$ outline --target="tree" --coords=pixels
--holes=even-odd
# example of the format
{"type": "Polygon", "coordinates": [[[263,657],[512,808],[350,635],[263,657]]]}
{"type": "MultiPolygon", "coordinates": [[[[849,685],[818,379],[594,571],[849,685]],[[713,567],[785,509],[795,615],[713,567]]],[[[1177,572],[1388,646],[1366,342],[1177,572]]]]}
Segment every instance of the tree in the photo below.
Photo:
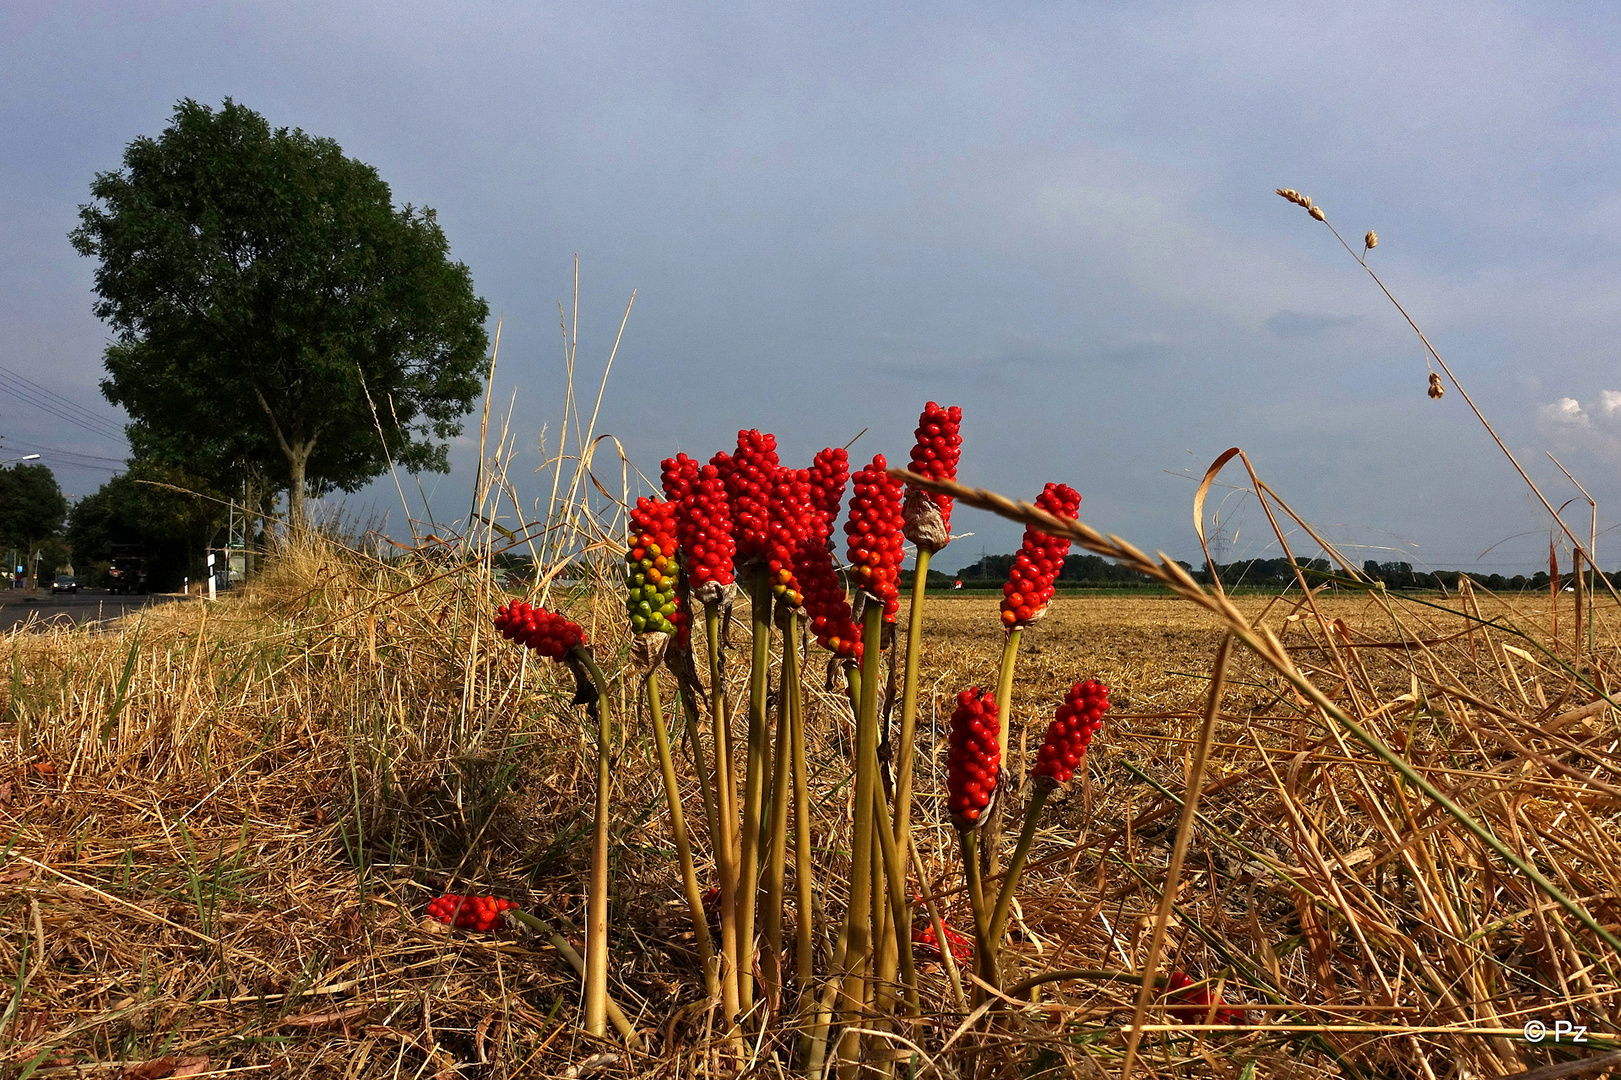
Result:
{"type": "Polygon", "coordinates": [[[273,130],[262,116],[228,98],[217,111],[188,99],[177,104],[171,125],[157,138],[140,137],[125,148],[122,171],[98,173],[71,240],[80,254],[98,258],[95,313],[113,327],[102,391],[131,414],[130,440],[138,456],[165,460],[224,483],[231,469],[257,470],[288,492],[291,521],[302,526],[306,491],[355,490],[385,470],[390,459],[410,470],[448,470],[445,440],[457,434],[479,391],[488,305],[474,294],[469,269],[448,257],[448,243],[431,208],[394,207],[390,189],[371,166],[345,156],[335,141],[284,128],[273,130]]]}
{"type": "Polygon", "coordinates": [[[29,572],[32,573],[32,555],[39,544],[59,531],[67,512],[67,503],[52,472],[47,466],[18,464],[8,468],[0,468],[0,545],[17,548],[27,553],[29,572]]]}
{"type": "Polygon", "coordinates": [[[79,573],[101,585],[115,545],[141,545],[150,586],[161,589],[177,588],[185,576],[201,576],[207,550],[225,522],[226,506],[197,479],[163,463],[137,462],[126,473],[113,477],[92,494],[80,499],[72,509],[67,532],[79,573]]]}

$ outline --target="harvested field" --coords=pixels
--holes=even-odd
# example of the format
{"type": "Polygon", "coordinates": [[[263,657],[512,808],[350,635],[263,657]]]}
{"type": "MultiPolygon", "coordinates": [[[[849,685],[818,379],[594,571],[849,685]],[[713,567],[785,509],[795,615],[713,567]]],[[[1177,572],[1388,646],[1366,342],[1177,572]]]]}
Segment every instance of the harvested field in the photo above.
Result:
{"type": "MultiPolygon", "coordinates": [[[[639,1031],[640,1049],[578,1030],[578,981],[546,936],[517,925],[493,936],[448,931],[423,917],[424,902],[444,890],[509,895],[579,939],[591,791],[589,739],[555,674],[490,636],[486,617],[496,598],[480,562],[376,562],[329,545],[288,553],[250,595],[147,612],[118,635],[64,631],[8,637],[0,815],[8,840],[0,875],[0,970],[13,973],[1,1028],[6,1066],[41,1076],[275,1071],[300,1076],[699,1075],[718,1067],[720,1038],[695,965],[649,739],[639,723],[616,730],[612,990],[639,1031]]],[[[1196,823],[1186,837],[1159,967],[1214,981],[1244,1022],[1194,1030],[1150,1006],[1136,1070],[1157,1076],[1505,1076],[1567,1054],[1514,1036],[1529,1018],[1567,1019],[1608,1034],[1618,960],[1603,941],[1249,650],[1239,649],[1225,677],[1196,823]]],[[[1060,972],[1030,1003],[941,1052],[964,1016],[938,963],[922,967],[925,1019],[904,1025],[919,1075],[1091,1075],[1119,1070],[1138,990],[1112,973],[1140,970],[1147,957],[1224,625],[1179,598],[1063,597],[1029,634],[1016,690],[1012,764],[1071,681],[1098,676],[1117,699],[1088,768],[1045,817],[1012,923],[1011,978],[1060,972]]],[[[1621,922],[1616,713],[1599,696],[1616,661],[1606,599],[1590,645],[1565,607],[1556,651],[1545,598],[1503,603],[1357,592],[1337,597],[1239,598],[1239,611],[1269,628],[1332,702],[1605,927],[1621,922]]],[[[966,923],[953,837],[940,815],[943,711],[962,686],[993,682],[1001,634],[991,600],[942,597],[928,607],[917,809],[922,878],[954,925],[966,923]]],[[[815,832],[829,863],[817,903],[836,912],[846,842],[848,703],[824,692],[810,698],[815,832]]],[[[587,626],[616,676],[623,658],[611,591],[587,588],[558,601],[587,626]]],[[[779,1075],[794,1051],[786,1040],[763,1046],[760,1075],[779,1075]]],[[[709,872],[702,808],[688,786],[700,875],[709,872]]],[[[629,681],[616,683],[615,716],[636,717],[629,681]]],[[[748,622],[735,618],[733,650],[745,649],[748,622]]]]}

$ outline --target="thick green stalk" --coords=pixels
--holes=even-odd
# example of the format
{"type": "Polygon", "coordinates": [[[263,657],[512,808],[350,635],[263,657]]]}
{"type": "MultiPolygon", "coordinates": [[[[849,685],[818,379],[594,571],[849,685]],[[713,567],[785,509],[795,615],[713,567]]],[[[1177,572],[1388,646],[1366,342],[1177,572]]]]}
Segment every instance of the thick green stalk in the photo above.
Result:
{"type": "MultiPolygon", "coordinates": [[[[980,869],[977,830],[965,830],[959,833],[963,856],[965,880],[974,920],[975,955],[976,967],[980,969],[982,979],[989,948],[989,928],[980,869]]],[[[984,999],[984,989],[975,983],[971,1003],[977,1007],[984,999]]],[[[949,948],[949,942],[941,942],[943,948],[949,948]]]]}
{"type": "MultiPolygon", "coordinates": [[[[908,873],[910,822],[915,753],[916,715],[922,632],[922,616],[931,551],[920,546],[917,552],[908,622],[899,730],[894,758],[895,778],[892,843],[898,853],[898,861],[887,870],[897,881],[890,886],[904,891],[908,873]]],[[[901,924],[880,951],[879,980],[881,986],[893,985],[898,959],[906,967],[910,967],[909,927],[901,924]]],[[[910,978],[903,978],[909,1002],[916,1004],[915,972],[910,978]]]]}
{"type": "MultiPolygon", "coordinates": [[[[859,1024],[867,1002],[867,964],[872,951],[871,903],[873,898],[874,810],[878,773],[877,750],[878,732],[877,715],[882,604],[869,601],[864,612],[860,707],[856,719],[855,777],[853,807],[851,882],[846,920],[847,944],[842,984],[840,1013],[844,1023],[859,1024]]],[[[839,1042],[840,1075],[853,1070],[859,1057],[861,1038],[854,1030],[847,1030],[839,1042]]]]}
{"type": "Polygon", "coordinates": [[[738,907],[737,920],[740,1006],[745,1013],[752,1007],[755,905],[758,882],[759,852],[768,761],[769,719],[767,713],[771,626],[771,592],[768,576],[762,571],[753,575],[750,584],[752,653],[751,658],[748,736],[743,795],[741,844],[737,884],[738,907]]]}
{"type": "MultiPolygon", "coordinates": [[[[884,865],[889,909],[889,922],[893,929],[908,1015],[917,1016],[921,1013],[911,937],[911,918],[906,898],[902,856],[893,834],[886,828],[880,827],[876,829],[884,865]]],[[[882,822],[885,809],[880,786],[874,815],[882,822]]],[[[886,988],[894,984],[879,983],[887,997],[891,992],[886,988]]]]}
{"type": "Polygon", "coordinates": [[[804,724],[802,687],[799,673],[798,634],[791,629],[787,635],[793,645],[785,654],[792,666],[784,671],[783,682],[790,702],[792,775],[793,785],[796,906],[797,910],[795,983],[806,1001],[813,981],[814,949],[814,870],[810,816],[808,761],[804,724]]]}
{"type": "Polygon", "coordinates": [[[607,1010],[608,898],[608,852],[611,785],[611,719],[608,707],[607,682],[601,670],[583,647],[576,646],[569,654],[583,665],[596,689],[598,699],[592,706],[598,719],[598,748],[597,785],[590,873],[587,901],[585,970],[583,994],[585,1028],[588,1034],[599,1037],[606,1035],[607,1010]]]}
{"type": "Polygon", "coordinates": [[[831,970],[835,973],[829,980],[815,1009],[814,1023],[806,1035],[802,1048],[806,1076],[812,1080],[822,1080],[826,1058],[828,1038],[832,1023],[834,1002],[840,995],[844,981],[843,971],[848,957],[848,926],[843,926],[840,930],[835,947],[831,970]]]}
{"type": "Polygon", "coordinates": [[[1007,761],[1012,713],[1011,702],[1017,656],[1023,628],[1016,626],[1008,631],[1000,664],[996,697],[1001,723],[998,735],[998,744],[1003,764],[1007,761]]]}
{"type": "MultiPolygon", "coordinates": [[[[1012,696],[1017,657],[1023,627],[1015,626],[1008,631],[1000,664],[996,699],[1000,720],[998,735],[999,754],[1002,768],[1007,769],[1012,717],[1012,696]]],[[[982,857],[989,876],[994,877],[999,873],[1003,813],[1008,793],[1005,789],[983,826],[985,834],[982,857]]]]}
{"type": "Polygon", "coordinates": [[[656,668],[648,673],[646,683],[651,721],[671,819],[671,834],[677,849],[684,890],[694,928],[695,942],[703,968],[707,993],[713,997],[719,994],[718,961],[714,952],[702,903],[702,892],[695,872],[669,737],[665,729],[656,668]]]}
{"type": "Polygon", "coordinates": [[[797,618],[789,614],[783,635],[775,752],[770,793],[769,839],[761,882],[761,904],[763,915],[764,956],[761,964],[763,987],[767,1000],[775,1006],[782,989],[782,926],[790,785],[791,747],[797,702],[797,618]]]}
{"type": "Polygon", "coordinates": [[[1030,802],[1027,807],[1019,839],[1002,882],[994,912],[990,920],[990,939],[995,949],[999,949],[1020,875],[1026,865],[1042,809],[1055,787],[1045,776],[1036,780],[1030,802]]]}
{"type": "MultiPolygon", "coordinates": [[[[586,968],[585,962],[569,941],[545,920],[519,909],[511,909],[506,914],[525,924],[532,930],[547,937],[556,950],[574,969],[582,978],[585,974],[586,968]]],[[[619,1006],[609,995],[605,999],[608,1019],[625,1039],[632,1049],[641,1049],[643,1044],[641,1038],[619,1006]]]]}
{"type": "Polygon", "coordinates": [[[707,764],[700,739],[699,715],[693,696],[678,680],[677,694],[684,718],[686,737],[691,750],[694,770],[698,777],[704,807],[706,829],[712,845],[717,844],[718,830],[718,816],[710,769],[707,764]]]}
{"type": "MultiPolygon", "coordinates": [[[[960,1010],[966,1013],[969,1009],[968,1001],[964,994],[960,976],[938,908],[930,889],[925,889],[923,895],[926,910],[937,940],[942,963],[953,991],[954,1000],[960,1010]]],[[[912,860],[921,870],[923,863],[917,849],[915,836],[908,836],[912,860]]]]}
{"type": "Polygon", "coordinates": [[[705,604],[705,622],[711,673],[711,700],[712,734],[715,759],[715,783],[719,832],[713,839],[721,904],[721,950],[724,960],[721,976],[722,1001],[728,1023],[734,1025],[741,1014],[738,965],[736,848],[734,840],[736,813],[731,800],[731,758],[727,728],[727,706],[724,678],[720,661],[718,604],[705,604]]]}

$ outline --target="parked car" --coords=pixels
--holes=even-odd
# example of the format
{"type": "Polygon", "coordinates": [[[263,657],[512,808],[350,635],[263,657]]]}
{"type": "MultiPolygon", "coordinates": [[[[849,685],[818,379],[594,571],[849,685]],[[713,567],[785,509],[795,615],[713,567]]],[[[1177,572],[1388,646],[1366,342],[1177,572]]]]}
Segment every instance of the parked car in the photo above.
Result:
{"type": "Polygon", "coordinates": [[[71,592],[76,594],[79,590],[79,585],[76,577],[72,575],[60,574],[53,579],[51,593],[71,592]]]}

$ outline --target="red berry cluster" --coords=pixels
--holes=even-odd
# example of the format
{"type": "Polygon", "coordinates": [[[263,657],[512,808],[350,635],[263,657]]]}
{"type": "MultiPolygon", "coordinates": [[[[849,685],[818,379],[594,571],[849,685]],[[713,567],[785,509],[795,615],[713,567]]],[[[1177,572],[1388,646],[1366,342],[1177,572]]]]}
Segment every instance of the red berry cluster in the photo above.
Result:
{"type": "Polygon", "coordinates": [[[580,626],[560,614],[537,608],[523,601],[515,601],[498,609],[493,625],[501,635],[509,640],[522,644],[544,656],[559,661],[572,649],[584,643],[584,633],[580,626]]]}
{"type": "Polygon", "coordinates": [[[1220,1007],[1227,1004],[1217,999],[1210,985],[1194,986],[1194,980],[1184,972],[1174,972],[1167,980],[1167,1001],[1173,1003],[1167,1006],[1167,1013],[1180,1024],[1200,1024],[1210,1022],[1216,1024],[1244,1025],[1249,1021],[1247,1015],[1242,1008],[1233,1009],[1220,1007]],[[1212,1015],[1211,1005],[1218,1006],[1212,1015]]]}
{"type": "Polygon", "coordinates": [[[960,831],[972,828],[990,802],[996,787],[1001,756],[997,738],[1000,728],[998,708],[993,695],[983,692],[977,686],[960,693],[950,723],[950,746],[947,762],[948,808],[954,824],[960,831]]]}
{"type": "MultiPolygon", "coordinates": [[[[911,454],[909,469],[916,474],[936,479],[955,479],[961,450],[960,424],[963,410],[957,406],[945,408],[930,400],[925,406],[915,433],[916,441],[911,454]]],[[[952,497],[933,493],[924,493],[938,510],[948,534],[953,503],[952,497]]]]}
{"type": "Polygon", "coordinates": [[[661,464],[661,479],[666,500],[679,506],[690,496],[695,485],[700,467],[699,463],[684,453],[678,453],[675,457],[663,460],[661,464]]]}
{"type": "MultiPolygon", "coordinates": [[[[1029,624],[1044,610],[1054,594],[1053,582],[1061,569],[1071,545],[1069,539],[1057,539],[1028,526],[1008,580],[1004,587],[1004,598],[1001,604],[1002,620],[1005,626],[1012,628],[1029,624]]],[[[1036,506],[1058,516],[1074,518],[1078,512],[1081,496],[1067,485],[1048,483],[1036,502],[1036,506]]]]}
{"type": "Polygon", "coordinates": [[[683,454],[663,462],[664,487],[672,501],[679,499],[678,538],[685,555],[685,568],[689,579],[695,586],[714,582],[726,586],[733,581],[732,561],[735,549],[729,500],[718,468],[713,463],[700,468],[694,460],[683,454]]]}
{"type": "Polygon", "coordinates": [[[1103,713],[1110,707],[1108,687],[1095,680],[1087,680],[1073,685],[1056,711],[1031,773],[1037,777],[1046,777],[1056,784],[1068,783],[1084,757],[1091,739],[1101,727],[1103,713]]]}
{"type": "Polygon", "coordinates": [[[845,489],[849,478],[848,454],[844,448],[825,448],[816,454],[809,472],[809,477],[816,508],[831,521],[836,520],[839,514],[845,489]]]}
{"type": "Polygon", "coordinates": [[[677,608],[675,590],[680,573],[676,557],[676,520],[679,509],[674,503],[642,497],[630,512],[631,543],[627,553],[627,612],[635,633],[674,633],[676,629],[673,620],[677,608]]]}
{"type": "Polygon", "coordinates": [[[819,644],[841,657],[859,661],[862,654],[862,643],[844,587],[833,564],[829,543],[832,530],[831,520],[819,511],[813,511],[808,517],[807,541],[794,553],[793,570],[803,597],[803,605],[809,618],[809,628],[819,644]]]}
{"type": "Polygon", "coordinates": [[[844,527],[852,582],[883,604],[884,621],[893,621],[898,611],[899,590],[898,579],[903,550],[901,485],[887,474],[885,458],[881,454],[854,476],[849,517],[844,527]]]}
{"type": "Polygon", "coordinates": [[[795,609],[804,604],[804,596],[795,572],[796,554],[811,540],[815,527],[816,512],[811,502],[811,485],[808,471],[778,468],[772,481],[769,494],[769,523],[766,548],[768,573],[772,590],[781,601],[795,609]]]}
{"type": "Polygon", "coordinates": [[[446,925],[483,932],[491,931],[499,923],[502,912],[519,907],[515,901],[486,896],[448,894],[432,900],[427,906],[426,912],[428,916],[446,925]]]}
{"type": "MultiPolygon", "coordinates": [[[[912,940],[917,952],[927,958],[941,958],[939,944],[931,922],[923,922],[915,926],[912,933],[912,940]]],[[[972,939],[942,922],[952,957],[960,964],[965,964],[972,958],[973,946],[972,939]]]]}
{"type": "Polygon", "coordinates": [[[763,562],[770,557],[767,548],[771,538],[770,509],[773,481],[779,468],[775,436],[750,429],[738,431],[737,449],[725,478],[732,514],[732,530],[736,548],[736,560],[740,565],[763,562]]]}

